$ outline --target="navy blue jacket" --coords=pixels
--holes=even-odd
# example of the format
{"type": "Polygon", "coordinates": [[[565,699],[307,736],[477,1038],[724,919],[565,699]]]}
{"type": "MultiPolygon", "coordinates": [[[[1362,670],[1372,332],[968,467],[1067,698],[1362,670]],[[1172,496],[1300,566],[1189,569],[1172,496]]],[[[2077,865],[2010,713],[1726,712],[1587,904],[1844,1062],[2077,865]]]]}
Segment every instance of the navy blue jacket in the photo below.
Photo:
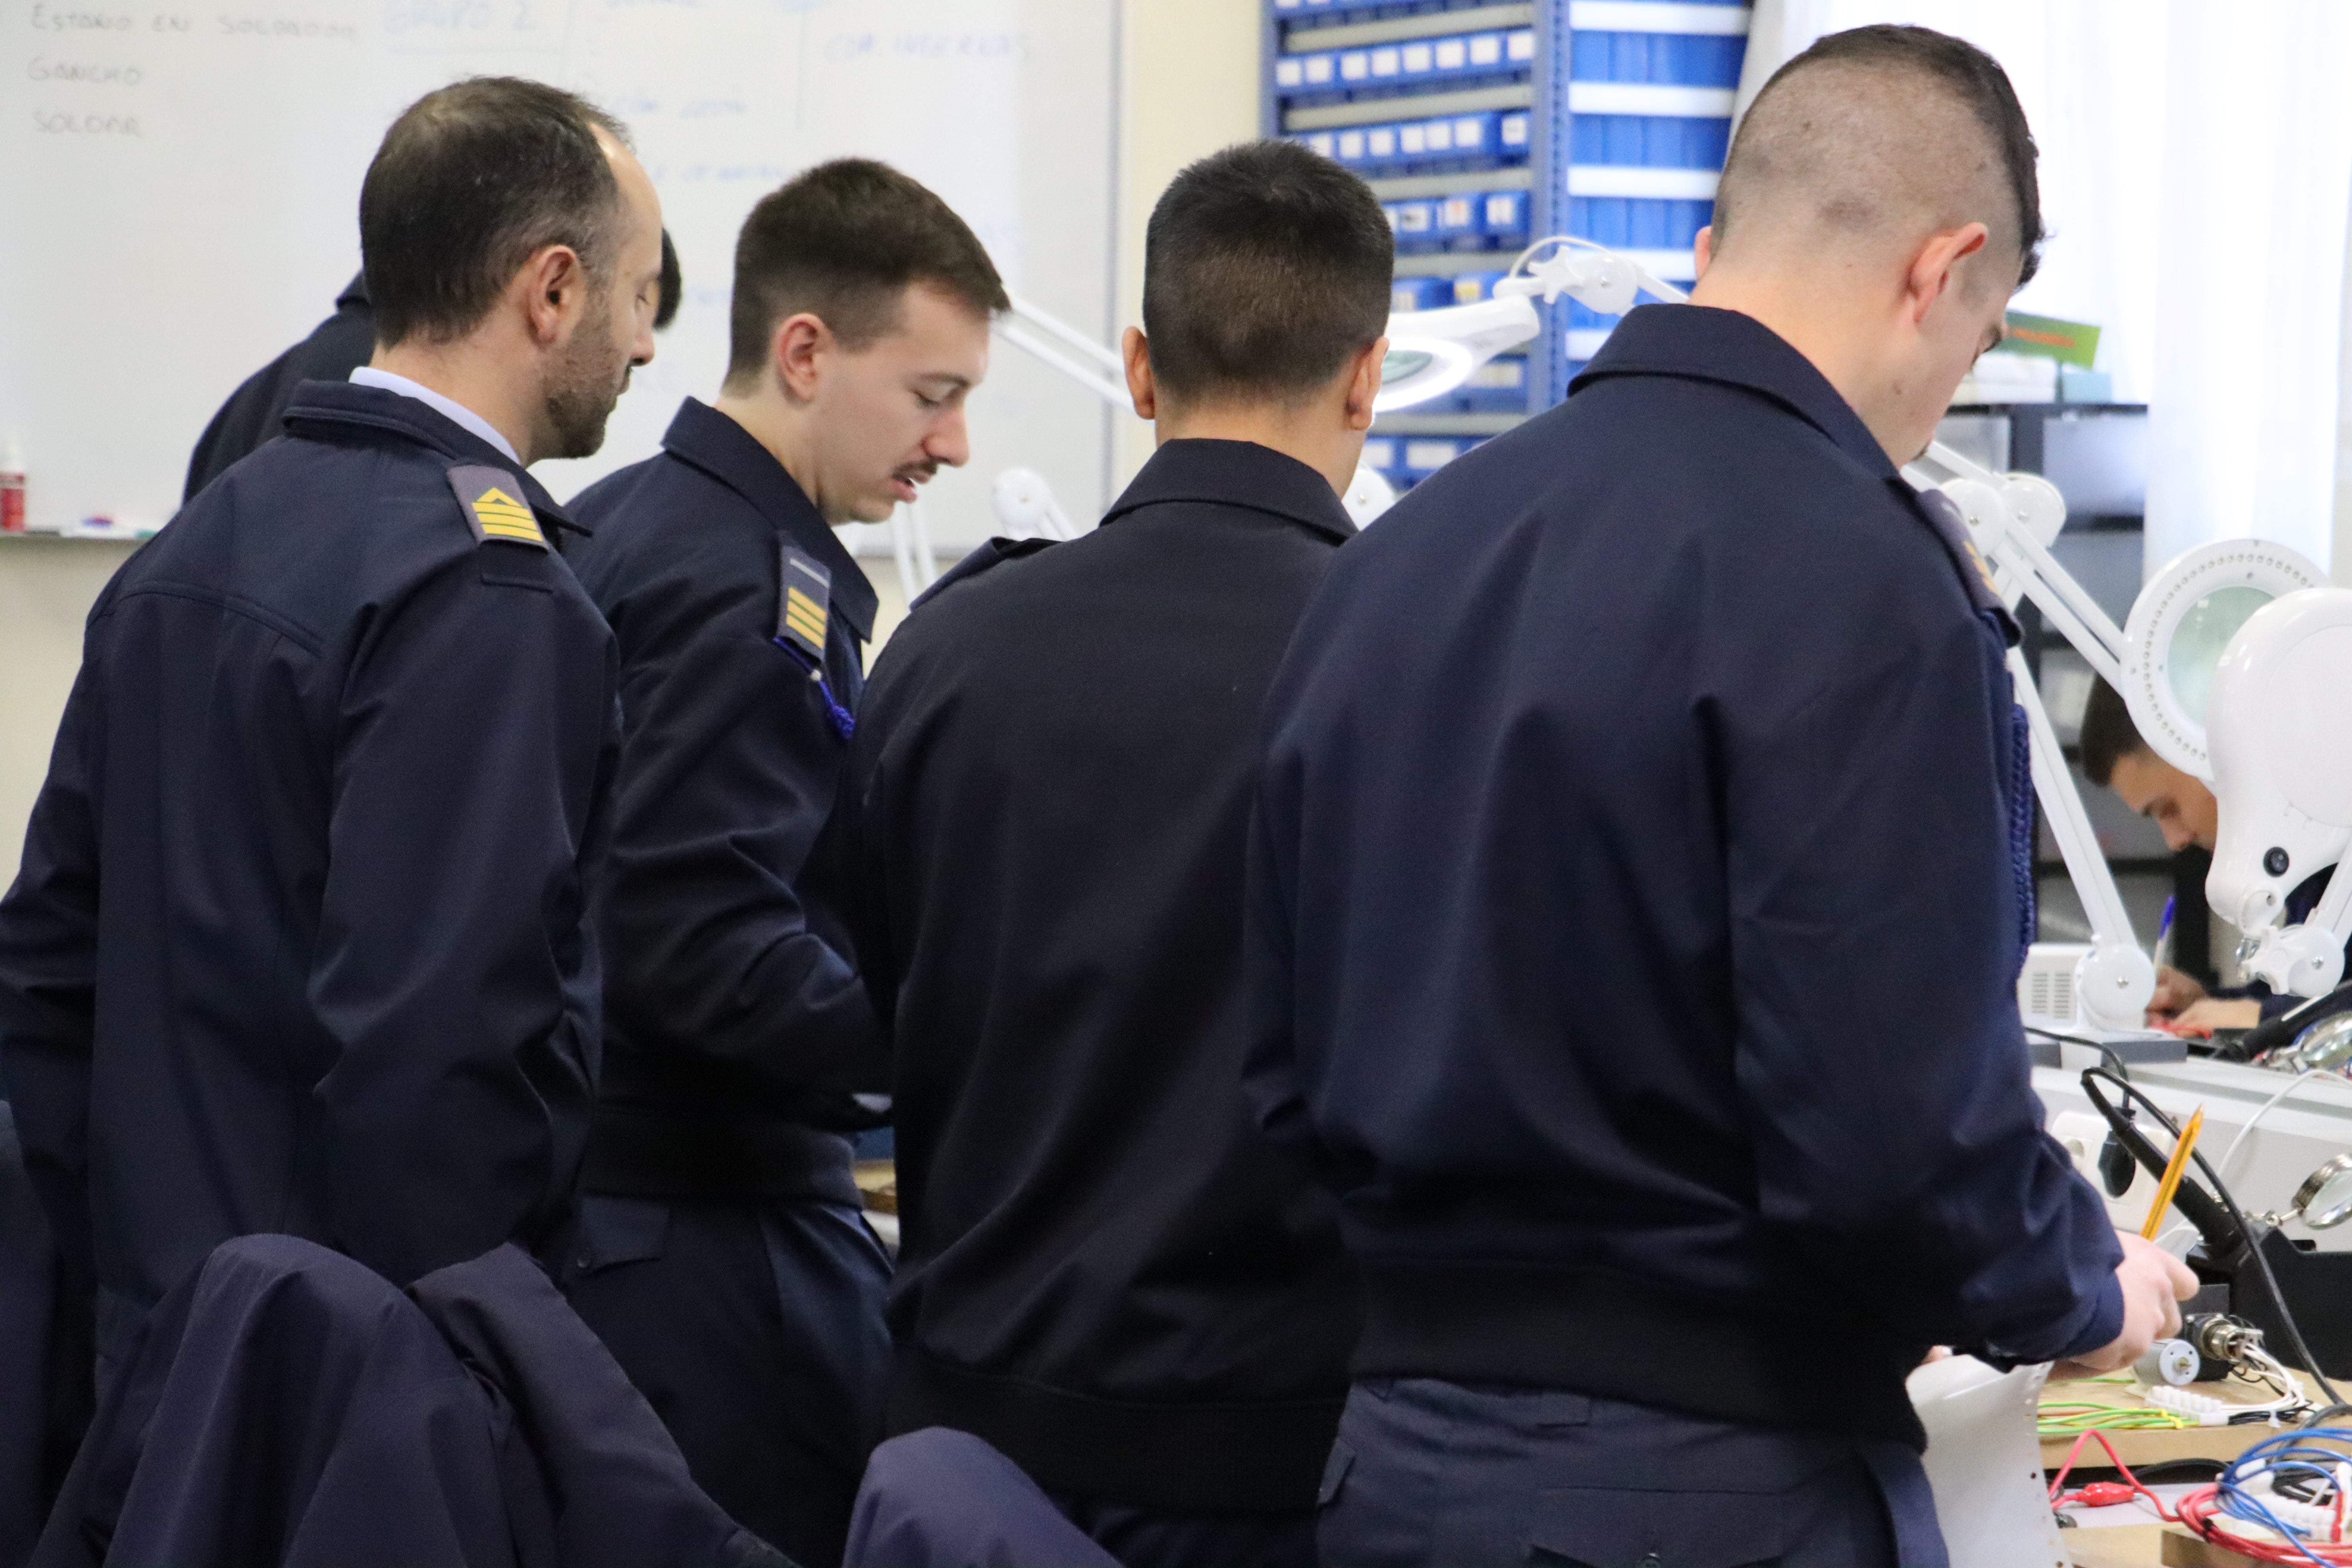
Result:
{"type": "Polygon", "coordinates": [[[36,1568],[95,1568],[98,1563],[170,1563],[189,1568],[397,1563],[411,1568],[592,1568],[602,1563],[681,1568],[787,1568],[785,1558],[730,1521],[691,1480],[683,1458],[650,1407],[535,1263],[510,1244],[423,1278],[405,1297],[383,1279],[310,1243],[277,1235],[226,1242],[160,1303],[108,1396],[32,1560],[36,1568]]]}
{"type": "Polygon", "coordinates": [[[1237,1092],[1244,1039],[1241,927],[1245,838],[1263,698],[1311,591],[1355,531],[1328,480],[1294,458],[1250,442],[1192,439],[1163,444],[1092,534],[1006,562],[1003,547],[978,554],[920,602],[879,659],[839,811],[858,871],[857,952],[895,1044],[898,1189],[905,1237],[889,1314],[898,1350],[887,1422],[895,1433],[947,1426],[986,1438],[1054,1491],[1188,1512],[1310,1510],[1343,1402],[1359,1307],[1330,1201],[1304,1163],[1253,1128],[1237,1092]]]}
{"type": "Polygon", "coordinates": [[[98,599],[16,885],[0,906],[0,1073],[62,1247],[95,1249],[101,1354],[118,1353],[141,1314],[226,1237],[287,1232],[336,1247],[398,1282],[517,1237],[542,1240],[565,1215],[592,1106],[600,976],[583,907],[617,747],[613,638],[563,561],[543,545],[478,532],[457,492],[491,469],[514,504],[490,513],[509,534],[551,538],[563,515],[516,465],[420,402],[378,388],[310,382],[288,413],[288,434],[223,476],[124,565],[98,599]]]}
{"type": "Polygon", "coordinates": [[[354,277],[335,301],[335,313],[320,323],[308,336],[243,382],[210,421],[193,452],[184,490],[184,502],[254,449],[281,435],[283,416],[302,383],[312,380],[344,381],[352,370],[369,363],[373,352],[375,318],[362,275],[354,277]]]}
{"type": "Polygon", "coordinates": [[[1340,555],[1305,617],[1274,690],[1252,856],[1253,1099],[1268,1131],[1311,1148],[1342,1196],[1343,1227],[1365,1273],[1369,1318],[1356,1372],[1563,1387],[1732,1419],[1921,1439],[1902,1380],[1931,1343],[2034,1359],[2094,1349],[2119,1332],[2118,1247],[2099,1199],[2042,1130],[2012,990],[2022,955],[2011,808],[2022,785],[1998,617],[1977,613],[1961,550],[1939,531],[1859,418],[1804,358],[1751,318],[1698,307],[1648,307],[1629,315],[1559,407],[1444,468],[1340,555]]]}
{"type": "Polygon", "coordinates": [[[589,1190],[642,1196],[821,1196],[856,1205],[845,1140],[821,1129],[861,1124],[851,1094],[887,1089],[878,1026],[814,855],[848,750],[842,725],[857,704],[877,601],[870,583],[781,464],[734,419],[688,398],[665,436],[663,454],[611,475],[574,499],[573,510],[597,531],[572,561],[620,642],[625,734],[611,856],[595,900],[608,963],[605,1073],[587,1176],[589,1190]],[[786,572],[830,601],[809,622],[785,613],[786,572]],[[805,574],[829,575],[829,595],[805,574]]]}

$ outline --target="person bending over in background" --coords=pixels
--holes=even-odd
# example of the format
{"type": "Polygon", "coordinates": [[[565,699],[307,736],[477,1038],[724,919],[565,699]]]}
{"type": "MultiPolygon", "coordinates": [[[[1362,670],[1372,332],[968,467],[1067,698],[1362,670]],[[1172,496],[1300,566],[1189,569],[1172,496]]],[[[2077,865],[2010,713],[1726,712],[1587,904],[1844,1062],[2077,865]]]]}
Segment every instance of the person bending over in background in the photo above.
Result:
{"type": "Polygon", "coordinates": [[[1264,142],[1231,149],[1184,170],[1160,200],[1148,226],[1142,331],[1126,334],[1129,384],[1160,446],[1096,531],[1072,542],[984,547],[926,595],[878,660],[839,807],[859,959],[892,1042],[902,1249],[890,1314],[898,1351],[887,1419],[894,1433],[940,1425],[977,1434],[1016,1461],[1129,1568],[1312,1564],[1315,1489],[1338,1417],[1358,1312],[1328,1196],[1250,1126],[1240,1099],[1242,857],[1262,697],[1308,593],[1352,528],[1339,498],[1354,473],[1379,384],[1393,245],[1375,196],[1356,176],[1297,146],[1264,142]]]}
{"type": "Polygon", "coordinates": [[[1321,1162],[1365,1279],[1367,1323],[1324,1489],[1323,1553],[1340,1567],[1566,1560],[1932,1568],[1945,1561],[1904,1378],[1932,1345],[2116,1369],[2176,1324],[2187,1268],[2108,1226],[2102,1200],[2042,1130],[2015,1000],[2027,906],[2012,854],[2032,819],[2004,648],[2014,634],[1947,502],[1916,498],[1896,469],[1926,447],[1961,374],[1993,342],[2041,236],[2031,136],[2000,66],[1969,45],[1921,28],[1871,27],[1827,37],[1777,72],[1742,121],[1699,252],[1696,303],[1631,311],[1556,409],[1448,465],[1340,554],[1305,616],[1272,693],[1251,863],[1252,1095],[1267,1129],[1321,1162]]]}
{"type": "Polygon", "coordinates": [[[617,674],[612,635],[553,546],[566,516],[525,473],[534,460],[593,454],[632,365],[648,361],[659,267],[659,204],[619,124],[570,94],[528,80],[480,78],[426,95],[393,123],[363,181],[359,226],[378,333],[372,363],[343,383],[304,382],[287,413],[288,435],[205,490],[100,593],[14,887],[0,903],[0,1073],[61,1249],[94,1276],[100,1382],[137,1336],[145,1311],[224,1239],[285,1232],[333,1247],[400,1284],[514,1239],[543,1249],[565,1229],[593,1094],[600,972],[584,910],[615,757],[617,674]]]}
{"type": "MultiPolygon", "coordinates": [[[[2080,730],[2081,765],[2085,777],[2095,785],[2110,789],[2132,810],[2156,823],[2174,854],[2192,846],[2211,852],[2218,834],[2218,802],[2206,783],[2158,756],[2136,728],[2124,698],[2095,676],[2080,730]]],[[[2160,968],[2147,1018],[2149,1024],[2192,1031],[2251,1027],[2303,1005],[2309,998],[2275,995],[2263,981],[2209,992],[2197,979],[2169,965],[2160,968]]],[[[2286,923],[2298,923],[2310,916],[2328,885],[2332,869],[2322,869],[2297,886],[2286,899],[2286,923]]]]}
{"type": "MultiPolygon", "coordinates": [[[[353,278],[335,301],[337,310],[303,340],[243,382],[209,423],[193,452],[184,490],[184,503],[241,458],[282,433],[283,416],[300,384],[309,380],[345,381],[352,369],[370,363],[374,349],[376,319],[363,272],[353,278]]],[[[670,236],[665,228],[661,237],[661,275],[653,326],[657,332],[672,323],[682,299],[682,276],[670,236]]]]}
{"type": "Polygon", "coordinates": [[[612,858],[594,896],[607,961],[604,1067],[569,1296],[673,1431],[698,1482],[740,1521],[805,1564],[837,1563],[866,1455],[877,1437],[889,1343],[880,1318],[889,1261],[861,1216],[845,1131],[875,1120],[855,1097],[887,1089],[880,1037],[814,847],[831,810],[856,709],[877,598],[832,526],[884,520],[939,468],[968,460],[964,400],[986,372],[991,317],[1010,302],[981,242],[937,195],[887,165],[850,159],[814,167],[760,202],[737,244],[730,370],[715,406],[688,398],[654,458],[609,476],[574,500],[593,534],[573,562],[620,641],[624,731],[612,858]]]}

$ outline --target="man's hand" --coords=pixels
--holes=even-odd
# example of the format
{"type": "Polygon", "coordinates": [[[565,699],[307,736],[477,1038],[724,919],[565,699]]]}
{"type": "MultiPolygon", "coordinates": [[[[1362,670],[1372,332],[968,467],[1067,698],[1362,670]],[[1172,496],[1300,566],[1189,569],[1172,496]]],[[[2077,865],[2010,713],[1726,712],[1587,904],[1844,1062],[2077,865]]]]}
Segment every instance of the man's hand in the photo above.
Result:
{"type": "Polygon", "coordinates": [[[2155,988],[2147,1010],[2145,1022],[2151,1026],[2159,1026],[2207,996],[2206,989],[2194,978],[2172,967],[2165,966],[2158,969],[2155,988]]]}
{"type": "Polygon", "coordinates": [[[2116,1271],[2124,1301],[2123,1331],[2105,1348],[2053,1366],[2053,1379],[2098,1375],[2130,1366],[2158,1339],[2177,1336],[2182,1324],[2179,1303],[2195,1293],[2200,1283],[2185,1263],[2136,1234],[2119,1233],[2125,1254],[2116,1271]]]}

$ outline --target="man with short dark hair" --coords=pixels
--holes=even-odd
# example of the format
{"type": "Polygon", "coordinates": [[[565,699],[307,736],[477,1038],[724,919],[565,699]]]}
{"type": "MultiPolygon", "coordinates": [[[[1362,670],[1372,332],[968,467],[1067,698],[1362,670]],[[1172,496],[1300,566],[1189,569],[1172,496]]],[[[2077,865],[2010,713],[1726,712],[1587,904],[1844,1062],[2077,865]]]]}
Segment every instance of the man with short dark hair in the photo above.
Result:
{"type": "Polygon", "coordinates": [[[607,1047],[569,1295],[672,1430],[698,1481],[737,1519],[804,1563],[837,1563],[866,1454],[877,1436],[888,1346],[880,1314],[889,1262],[862,1218],[845,1131],[869,1124],[887,1076],[875,1019],[813,847],[831,809],[858,700],[877,596],[831,527],[885,519],[939,468],[967,460],[964,403],[987,369],[990,321],[1009,301],[981,243],[937,195],[885,164],[850,159],[814,167],[757,204],[738,240],[729,374],[714,406],[688,398],[654,458],[604,479],[573,502],[595,534],[572,559],[619,640],[625,721],[612,857],[594,900],[606,957],[607,1047]]]}
{"type": "Polygon", "coordinates": [[[927,594],[879,659],[843,788],[840,825],[856,888],[857,954],[893,1043],[902,1252],[893,1302],[892,1432],[940,1425],[976,1434],[1016,1461],[1129,1568],[1312,1564],[1316,1489],[1339,1413],[1358,1312],[1330,1204],[1305,1168],[1251,1129],[1240,1100],[1242,855],[1262,697],[1308,593],[1353,529],[1339,498],[1354,473],[1381,378],[1393,244],[1374,195],[1354,175],[1299,147],[1269,141],[1233,148],[1182,171],[1157,204],[1147,230],[1142,330],[1126,333],[1127,375],[1139,414],[1156,421],[1159,448],[1092,534],[1065,544],[995,542],[927,594]]]}
{"type": "Polygon", "coordinates": [[[2016,634],[1948,503],[1903,481],[1972,359],[1993,342],[2041,237],[2032,141],[2000,67],[1965,42],[1916,27],[1833,34],[1785,65],[1757,97],[1730,151],[1692,303],[1630,312],[1557,408],[1447,466],[1340,556],[1307,614],[1272,693],[1251,861],[1252,1097],[1264,1127],[1320,1163],[1365,1282],[1366,1325],[1325,1487],[1324,1559],[1337,1566],[1562,1561],[1933,1566],[1945,1561],[1904,1378],[1933,1346],[2116,1369],[2171,1329],[2194,1282],[2179,1261],[2107,1226],[2102,1200],[2042,1130],[2013,992],[2025,948],[2032,803],[2004,651],[2016,634]]]}
{"type": "MultiPolygon", "coordinates": [[[[2174,853],[2192,846],[2210,852],[2218,832],[2218,804],[2207,783],[2158,756],[2137,730],[2123,697],[2095,677],[2079,732],[2082,770],[2091,784],[2112,790],[2129,808],[2155,822],[2174,853]]],[[[2263,981],[2210,992],[2196,978],[2168,964],[2159,969],[2148,1012],[2149,1023],[2195,1031],[2250,1027],[2300,1006],[2306,998],[2273,994],[2263,981]]],[[[2333,873],[2326,868],[2296,886],[2286,901],[2287,922],[2301,922],[2316,906],[2333,873]]]]}
{"type": "Polygon", "coordinates": [[[362,184],[360,235],[378,330],[373,363],[344,383],[306,382],[287,414],[288,435],[213,485],[120,571],[99,598],[16,884],[0,906],[0,1073],[62,1248],[94,1266],[100,1365],[119,1363],[150,1307],[226,1238],[277,1231],[326,1243],[399,1283],[515,1239],[544,1247],[565,1229],[592,1100],[599,1014],[597,950],[583,916],[616,745],[613,637],[554,548],[569,520],[525,472],[536,459],[593,452],[632,364],[649,359],[661,233],[658,202],[615,122],[573,96],[534,82],[488,78],[429,93],[391,126],[362,184]]]}
{"type": "MultiPolygon", "coordinates": [[[[355,369],[370,363],[375,345],[375,320],[363,273],[353,278],[335,301],[336,310],[306,337],[241,384],[211,419],[193,452],[184,489],[184,503],[248,453],[281,434],[283,416],[302,383],[313,380],[342,381],[355,369]]],[[[682,302],[682,273],[667,230],[663,231],[659,299],[652,324],[656,331],[667,328],[682,302]]]]}

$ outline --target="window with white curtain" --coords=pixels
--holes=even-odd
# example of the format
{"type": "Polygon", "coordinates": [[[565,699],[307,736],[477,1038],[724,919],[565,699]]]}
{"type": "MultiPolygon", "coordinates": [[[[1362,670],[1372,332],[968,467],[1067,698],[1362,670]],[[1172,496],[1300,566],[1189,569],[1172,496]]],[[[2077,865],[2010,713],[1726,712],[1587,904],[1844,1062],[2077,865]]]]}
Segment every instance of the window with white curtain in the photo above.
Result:
{"type": "Polygon", "coordinates": [[[2101,367],[2112,372],[2117,399],[2151,405],[2147,548],[2149,569],[2207,540],[2252,535],[2284,542],[2352,581],[2352,545],[2335,551],[2346,323],[2347,219],[2352,219],[2352,4],[2343,0],[1758,0],[1744,96],[1751,96],[1776,65],[1822,34],[1874,22],[1918,23],[1970,39],[2003,62],[2040,144],[2043,214],[2051,234],[2041,275],[2017,298],[2018,309],[2102,325],[2101,367]]]}

